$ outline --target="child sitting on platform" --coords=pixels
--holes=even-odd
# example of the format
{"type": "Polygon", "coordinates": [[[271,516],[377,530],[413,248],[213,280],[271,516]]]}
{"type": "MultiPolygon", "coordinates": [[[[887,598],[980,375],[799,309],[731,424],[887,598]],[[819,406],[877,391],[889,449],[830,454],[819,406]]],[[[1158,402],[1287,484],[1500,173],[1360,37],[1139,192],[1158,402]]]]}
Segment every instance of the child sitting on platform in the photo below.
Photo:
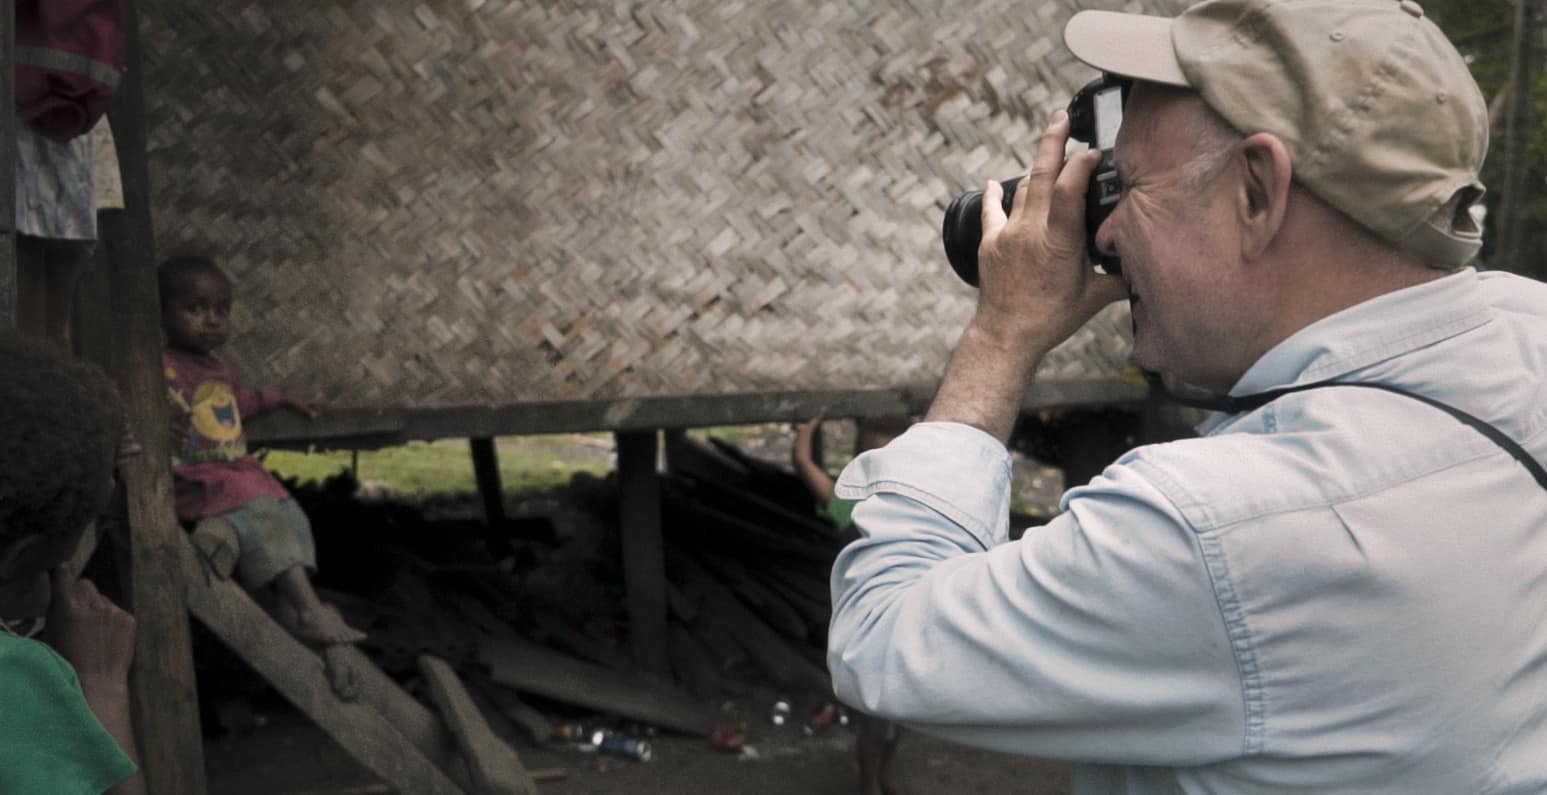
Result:
{"type": "Polygon", "coordinates": [[[230,335],[231,280],[207,257],[173,257],[161,265],[158,274],[166,348],[162,355],[173,425],[174,496],[179,520],[195,524],[195,541],[219,572],[234,558],[237,577],[244,587],[255,591],[271,585],[279,598],[275,617],[299,639],[321,644],[354,643],[366,636],[347,624],[337,609],[320,601],[310,582],[310,572],[315,571],[315,548],[308,519],[282,486],[246,449],[242,419],[284,405],[314,416],[316,407],[272,387],[256,390],[242,388],[229,364],[214,355],[230,335]]]}
{"type": "MultiPolygon", "coordinates": [[[[796,425],[791,461],[799,476],[847,541],[859,538],[850,520],[855,502],[836,497],[834,493],[835,480],[815,457],[814,438],[826,415],[825,408],[811,419],[796,425]]],[[[898,746],[900,730],[895,722],[865,715],[855,710],[856,754],[860,770],[862,795],[901,795],[902,791],[893,781],[889,767],[898,746]]],[[[906,430],[911,423],[909,418],[901,416],[860,417],[856,422],[855,455],[883,447],[906,430]]]]}
{"type": "Polygon", "coordinates": [[[130,713],[128,675],[134,651],[135,620],[65,566],[112,492],[114,448],[125,422],[118,397],[102,371],[75,360],[47,343],[5,330],[0,337],[0,463],[0,793],[110,793],[114,795],[143,795],[146,784],[133,765],[135,742],[130,713]]]}

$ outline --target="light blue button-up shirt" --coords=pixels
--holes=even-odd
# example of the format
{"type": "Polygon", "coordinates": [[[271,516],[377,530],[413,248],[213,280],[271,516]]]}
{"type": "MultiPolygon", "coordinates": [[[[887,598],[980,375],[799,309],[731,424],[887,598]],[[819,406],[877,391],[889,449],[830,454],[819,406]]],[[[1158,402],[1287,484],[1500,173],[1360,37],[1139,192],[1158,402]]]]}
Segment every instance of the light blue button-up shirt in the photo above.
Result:
{"type": "MultiPolygon", "coordinates": [[[[1011,461],[999,441],[966,425],[926,422],[846,467],[835,489],[842,498],[863,499],[852,516],[863,537],[842,551],[834,567],[829,663],[838,696],[865,711],[970,745],[1077,762],[1075,792],[1191,793],[1373,792],[1386,793],[1538,793],[1547,791],[1547,495],[1516,460],[1475,430],[1416,400],[1375,390],[1331,387],[1288,395],[1246,415],[1211,417],[1200,438],[1138,448],[1065,496],[1061,515],[1015,542],[1007,540],[1011,461]]],[[[1490,422],[1547,463],[1547,285],[1504,274],[1463,271],[1352,307],[1303,329],[1262,356],[1232,392],[1241,395],[1334,377],[1391,384],[1441,400],[1490,422]]]]}

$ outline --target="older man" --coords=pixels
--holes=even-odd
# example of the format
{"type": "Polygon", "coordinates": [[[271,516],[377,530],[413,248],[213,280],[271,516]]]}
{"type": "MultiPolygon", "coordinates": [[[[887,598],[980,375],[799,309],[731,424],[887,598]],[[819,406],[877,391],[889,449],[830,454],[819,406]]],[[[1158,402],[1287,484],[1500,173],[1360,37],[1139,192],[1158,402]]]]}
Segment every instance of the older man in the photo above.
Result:
{"type": "Polygon", "coordinates": [[[1076,761],[1077,792],[1539,792],[1547,790],[1547,471],[1547,285],[1462,267],[1481,243],[1471,212],[1488,135],[1485,105],[1461,58],[1413,0],[1207,0],[1173,19],[1084,11],[1068,23],[1065,44],[1090,66],[1135,80],[1115,150],[1125,192],[1096,237],[1104,253],[1121,257],[1121,278],[1094,273],[1084,260],[1083,195],[1096,155],[1063,156],[1069,122],[1056,115],[1005,218],[996,182],[985,189],[979,307],[959,342],[926,423],[849,465],[836,486],[863,535],[836,562],[829,661],[838,695],[869,712],[972,745],[1076,761]],[[1139,364],[1221,395],[1201,438],[1137,449],[1064,498],[1062,515],[1013,544],[1006,539],[1010,463],[1003,447],[1028,379],[1042,357],[1106,303],[1128,297],[1139,364]]]}

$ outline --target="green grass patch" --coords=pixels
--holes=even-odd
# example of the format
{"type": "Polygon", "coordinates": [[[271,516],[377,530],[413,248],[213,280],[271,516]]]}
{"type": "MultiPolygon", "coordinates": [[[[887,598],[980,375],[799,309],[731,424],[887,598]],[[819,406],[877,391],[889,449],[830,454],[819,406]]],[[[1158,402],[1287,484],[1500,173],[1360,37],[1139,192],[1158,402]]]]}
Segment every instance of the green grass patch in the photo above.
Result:
{"type": "MultiPolygon", "coordinates": [[[[601,475],[615,467],[611,441],[609,434],[557,434],[499,438],[496,443],[503,489],[507,495],[540,492],[566,483],[578,471],[601,475]]],[[[393,495],[413,499],[436,495],[477,492],[468,441],[464,440],[440,440],[431,442],[412,442],[402,446],[358,452],[358,478],[363,481],[381,481],[393,495]]],[[[302,482],[320,480],[351,468],[352,454],[348,451],[306,451],[270,450],[264,456],[265,465],[281,477],[294,478],[302,482]]]]}

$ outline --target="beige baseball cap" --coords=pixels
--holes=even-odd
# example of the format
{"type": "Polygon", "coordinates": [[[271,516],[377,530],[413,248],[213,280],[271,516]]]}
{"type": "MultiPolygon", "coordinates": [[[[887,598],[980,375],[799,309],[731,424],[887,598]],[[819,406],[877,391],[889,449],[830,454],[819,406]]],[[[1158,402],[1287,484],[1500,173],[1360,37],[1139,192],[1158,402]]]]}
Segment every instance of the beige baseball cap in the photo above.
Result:
{"type": "Polygon", "coordinates": [[[1191,88],[1243,135],[1270,131],[1289,148],[1296,179],[1324,200],[1394,244],[1436,266],[1458,266],[1473,256],[1481,245],[1481,231],[1469,211],[1484,193],[1478,174],[1488,147],[1487,105],[1461,56],[1414,0],[1205,0],[1170,18],[1101,11],[1080,11],[1065,26],[1065,43],[1075,56],[1096,69],[1146,81],[1191,88]]]}

